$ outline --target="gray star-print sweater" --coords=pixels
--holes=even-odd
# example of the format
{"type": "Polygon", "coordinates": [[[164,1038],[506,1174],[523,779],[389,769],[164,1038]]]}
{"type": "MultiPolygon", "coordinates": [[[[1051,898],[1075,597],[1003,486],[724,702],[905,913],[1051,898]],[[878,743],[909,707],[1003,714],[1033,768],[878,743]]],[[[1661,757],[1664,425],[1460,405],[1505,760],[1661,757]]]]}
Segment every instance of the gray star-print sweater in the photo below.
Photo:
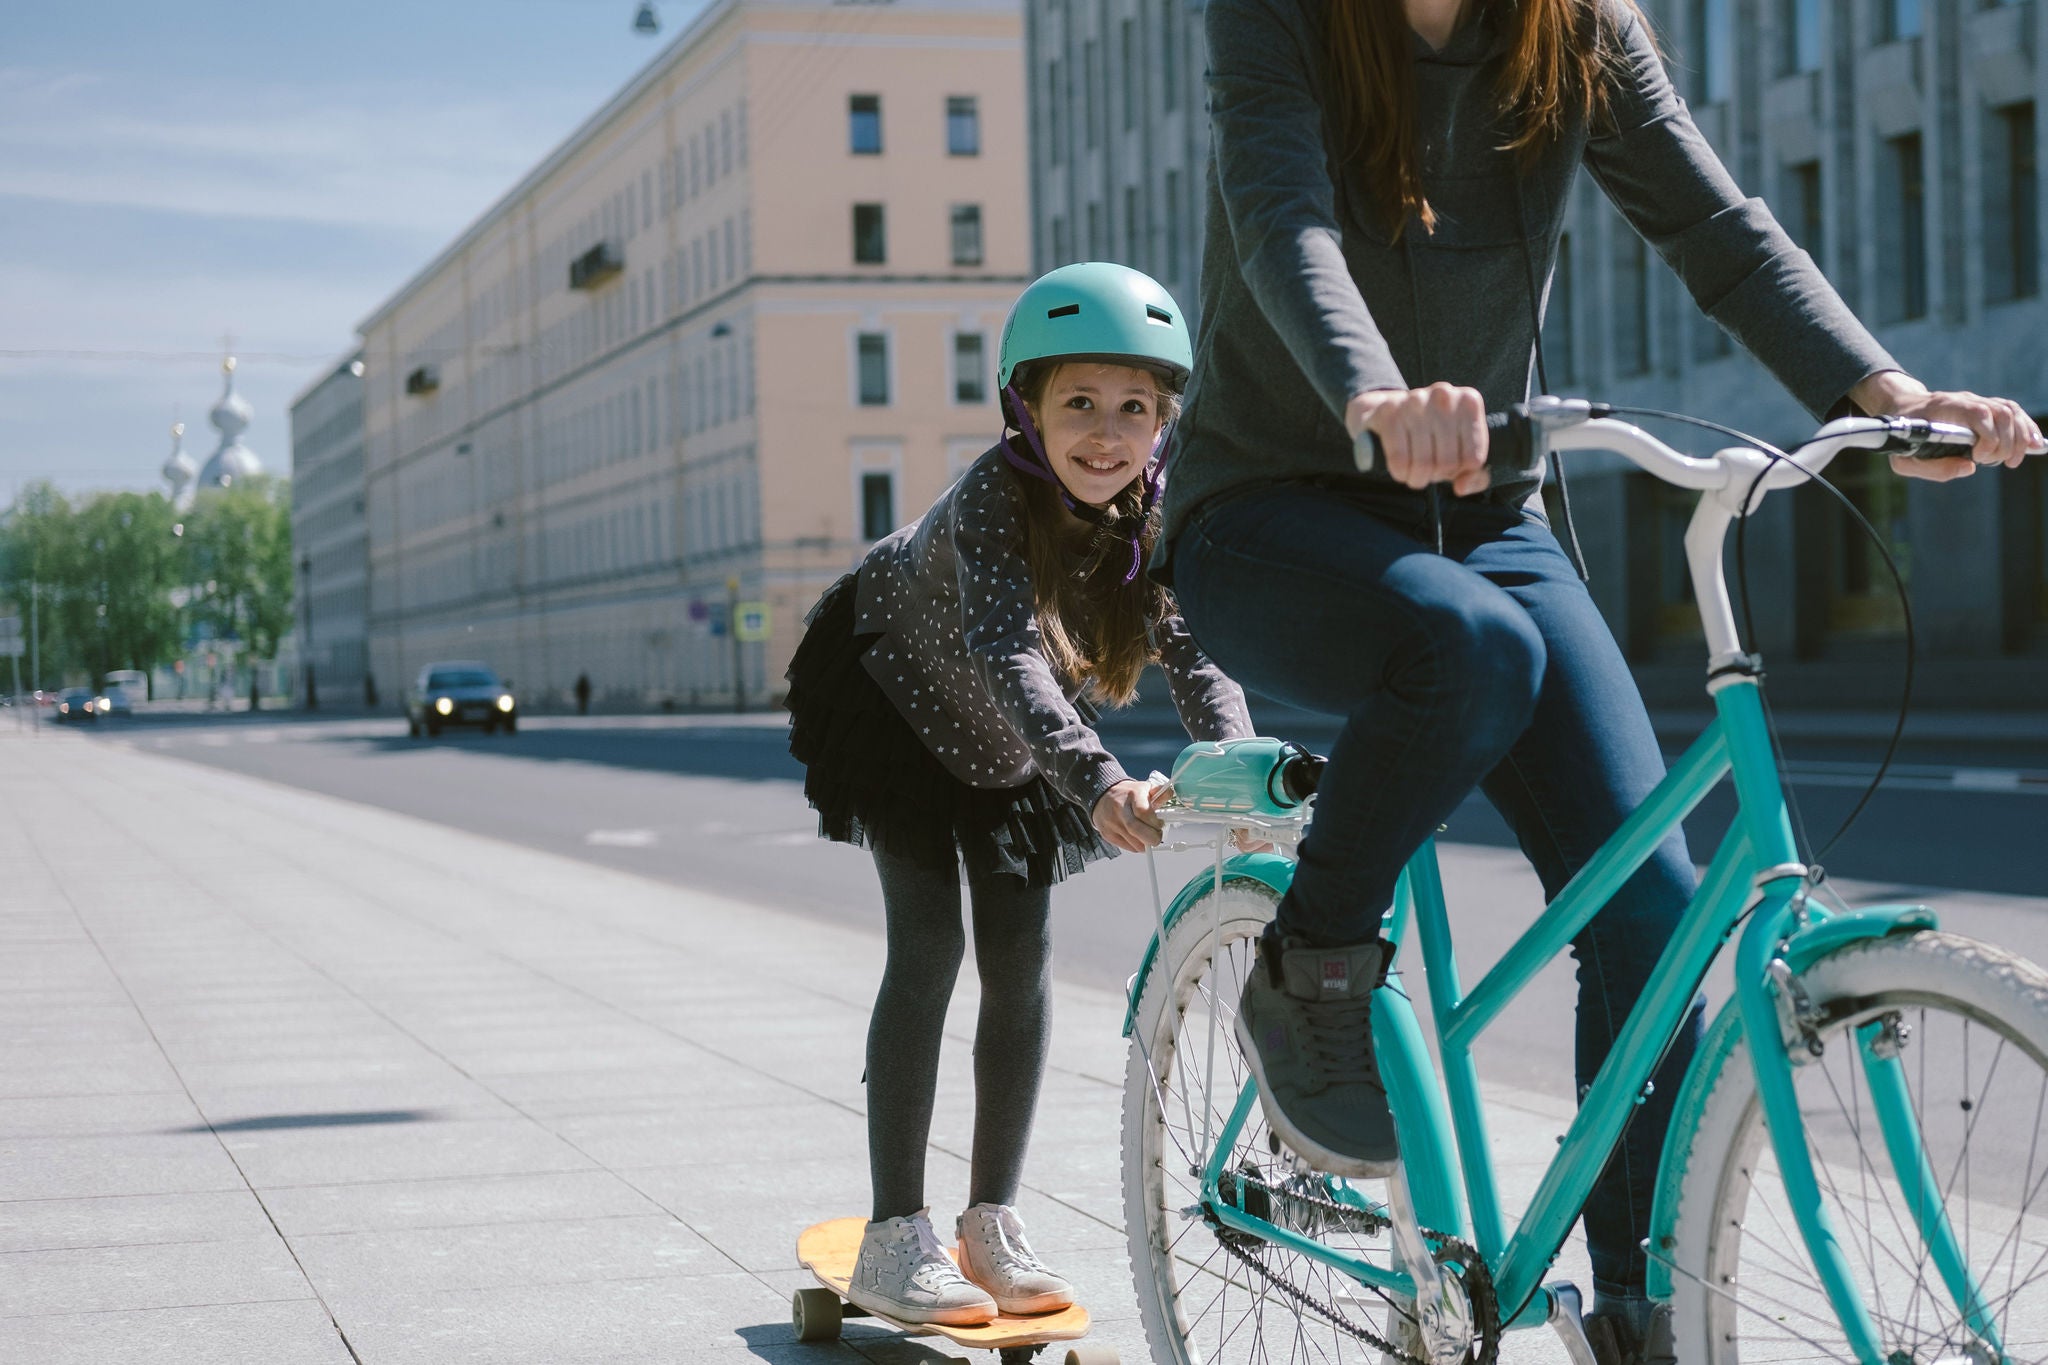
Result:
{"type": "MultiPolygon", "coordinates": [[[[982,455],[924,515],[875,544],[864,559],[858,574],[857,632],[883,635],[863,658],[870,673],[921,739],[955,777],[972,787],[1019,787],[1037,773],[1086,811],[1126,773],[1087,724],[1042,652],[1031,577],[1024,550],[1024,519],[1030,512],[998,445],[982,455]]],[[[1197,741],[1244,737],[1253,733],[1242,691],[1203,654],[1176,613],[1153,627],[1162,669],[1184,728],[1197,741]]]]}

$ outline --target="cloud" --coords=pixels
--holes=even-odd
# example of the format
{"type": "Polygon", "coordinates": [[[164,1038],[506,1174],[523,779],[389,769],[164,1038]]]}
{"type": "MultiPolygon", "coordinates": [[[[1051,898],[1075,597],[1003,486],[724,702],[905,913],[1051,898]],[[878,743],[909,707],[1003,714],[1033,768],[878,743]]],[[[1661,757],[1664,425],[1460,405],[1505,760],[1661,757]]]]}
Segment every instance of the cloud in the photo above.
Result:
{"type": "Polygon", "coordinates": [[[430,94],[431,84],[327,86],[314,90],[239,81],[198,91],[86,72],[0,67],[0,192],[68,204],[164,210],[187,214],[363,226],[449,236],[482,212],[588,111],[563,100],[453,90],[430,94]]]}

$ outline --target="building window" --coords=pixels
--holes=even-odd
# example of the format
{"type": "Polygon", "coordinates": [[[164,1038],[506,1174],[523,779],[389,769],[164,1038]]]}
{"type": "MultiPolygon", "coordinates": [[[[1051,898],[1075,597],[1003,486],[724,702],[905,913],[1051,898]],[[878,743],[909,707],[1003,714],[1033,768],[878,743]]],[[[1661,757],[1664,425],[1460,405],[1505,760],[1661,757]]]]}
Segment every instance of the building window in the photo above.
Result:
{"type": "Polygon", "coordinates": [[[1087,253],[1089,260],[1100,259],[1104,253],[1103,249],[1102,216],[1100,202],[1090,202],[1086,208],[1087,238],[1087,253]]]}
{"type": "Polygon", "coordinates": [[[1177,168],[1165,171],[1163,193],[1164,202],[1165,274],[1167,280],[1176,282],[1182,280],[1181,203],[1181,177],[1177,168]]]}
{"type": "Polygon", "coordinates": [[[1643,239],[1625,224],[1618,221],[1614,224],[1615,264],[1613,288],[1614,370],[1618,376],[1638,375],[1650,370],[1650,358],[1646,247],[1643,239]]]}
{"type": "Polygon", "coordinates": [[[1819,161],[1808,161],[1783,168],[1782,223],[1795,243],[1818,261],[1822,254],[1822,170],[1819,161]]]}
{"type": "Polygon", "coordinates": [[[1160,81],[1163,111],[1170,112],[1177,107],[1179,100],[1179,69],[1178,28],[1176,14],[1176,0],[1160,0],[1159,24],[1160,40],[1160,81]]]}
{"type": "Polygon", "coordinates": [[[1733,42],[1731,19],[1731,0],[1689,0],[1688,6],[1697,99],[1702,103],[1722,102],[1729,98],[1731,85],[1730,70],[1733,42]]]}
{"type": "Polygon", "coordinates": [[[954,380],[954,401],[959,404],[978,405],[987,401],[987,385],[984,356],[985,340],[981,333],[955,333],[953,340],[954,380]]]}
{"type": "Polygon", "coordinates": [[[1069,262],[1067,232],[1067,223],[1063,216],[1055,215],[1051,222],[1051,248],[1054,265],[1063,264],[1069,262]]]}
{"type": "Polygon", "coordinates": [[[1142,268],[1140,196],[1136,187],[1126,187],[1124,198],[1125,244],[1124,263],[1134,268],[1142,268]]]}
{"type": "Polygon", "coordinates": [[[1983,133],[1985,211],[1986,297],[1994,302],[2035,296],[2039,291],[2039,235],[2035,105],[2030,101],[1998,109],[1987,116],[1983,133]]]}
{"type": "Polygon", "coordinates": [[[857,367],[858,403],[862,406],[887,406],[890,401],[888,338],[883,333],[862,332],[857,336],[857,367]]]}
{"type": "Polygon", "coordinates": [[[954,266],[980,266],[983,262],[982,219],[980,205],[963,204],[952,206],[950,212],[950,239],[951,261],[954,266]]]}
{"type": "Polygon", "coordinates": [[[1918,36],[1921,32],[1920,0],[1876,0],[1879,39],[1886,42],[1902,40],[1918,36]]]}
{"type": "Polygon", "coordinates": [[[1881,322],[1899,322],[1925,317],[1928,305],[1924,184],[1921,137],[1916,132],[1887,140],[1880,158],[1880,190],[1878,220],[1878,250],[1881,322]]]}
{"type": "Polygon", "coordinates": [[[1136,127],[1139,95],[1138,54],[1134,19],[1124,18],[1120,25],[1122,69],[1121,98],[1123,131],[1130,132],[1136,127]]]}
{"type": "MultiPolygon", "coordinates": [[[[1842,508],[1834,509],[1834,535],[1827,623],[1831,632],[1850,635],[1890,635],[1903,631],[1903,615],[1893,580],[1877,548],[1842,508]]],[[[1829,478],[1887,542],[1903,569],[1907,564],[1907,481],[1894,476],[1880,460],[1858,460],[1830,470],[1829,478]]]]}
{"type": "Polygon", "coordinates": [[[893,475],[887,471],[871,471],[862,473],[860,483],[860,505],[862,540],[871,542],[884,538],[895,529],[893,475]]]}
{"type": "Polygon", "coordinates": [[[1097,95],[1100,73],[1099,45],[1097,40],[1089,39],[1083,45],[1083,101],[1084,135],[1086,147],[1093,150],[1099,145],[1101,129],[1097,95]]]}
{"type": "Polygon", "coordinates": [[[1778,8],[1780,53],[1780,73],[1786,75],[1818,71],[1821,65],[1820,22],[1820,0],[1779,0],[1778,8]]]}
{"type": "Polygon", "coordinates": [[[851,95],[849,99],[850,151],[857,155],[879,155],[882,151],[881,101],[879,95],[851,95]]]}
{"type": "Polygon", "coordinates": [[[1067,106],[1065,88],[1062,83],[1063,63],[1056,58],[1048,63],[1048,97],[1046,104],[1049,163],[1054,166],[1062,165],[1064,158],[1064,136],[1063,113],[1067,106]]]}
{"type": "Polygon", "coordinates": [[[1572,244],[1570,234],[1563,234],[1560,238],[1541,335],[1546,376],[1551,385],[1570,385],[1576,382],[1574,355],[1572,244]]]}
{"type": "Polygon", "coordinates": [[[980,152],[979,124],[977,99],[972,96],[949,96],[946,100],[946,129],[948,154],[952,156],[978,156],[980,152]]]}
{"type": "Polygon", "coordinates": [[[883,204],[855,204],[853,211],[853,251],[855,264],[882,264],[886,262],[886,248],[883,204]]]}

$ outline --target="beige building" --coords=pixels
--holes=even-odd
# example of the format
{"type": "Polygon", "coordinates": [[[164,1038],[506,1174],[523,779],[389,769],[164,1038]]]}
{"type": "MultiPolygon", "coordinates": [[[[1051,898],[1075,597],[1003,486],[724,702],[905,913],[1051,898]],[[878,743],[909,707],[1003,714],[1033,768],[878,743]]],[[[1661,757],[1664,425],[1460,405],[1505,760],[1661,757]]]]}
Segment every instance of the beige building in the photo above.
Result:
{"type": "Polygon", "coordinates": [[[1000,431],[992,378],[1000,326],[1030,264],[1020,18],[1010,0],[718,0],[627,86],[362,325],[371,665],[388,700],[429,660],[483,658],[535,700],[562,695],[586,672],[599,704],[729,704],[737,667],[752,705],[776,693],[809,604],[879,536],[916,514],[1000,431]],[[736,646],[726,613],[730,601],[768,605],[768,639],[736,646]]]}

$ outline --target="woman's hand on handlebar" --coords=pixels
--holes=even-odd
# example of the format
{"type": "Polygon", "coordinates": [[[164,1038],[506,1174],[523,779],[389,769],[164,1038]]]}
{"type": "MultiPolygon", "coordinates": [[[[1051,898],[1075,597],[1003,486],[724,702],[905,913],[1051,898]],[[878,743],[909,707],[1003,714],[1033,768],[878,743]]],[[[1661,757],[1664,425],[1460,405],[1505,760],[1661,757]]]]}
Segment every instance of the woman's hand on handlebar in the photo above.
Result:
{"type": "Polygon", "coordinates": [[[1376,437],[1388,472],[1397,482],[1418,490],[1439,482],[1449,482],[1455,495],[1464,496],[1485,490],[1491,481],[1486,464],[1488,437],[1484,402],[1478,390],[1439,382],[1425,388],[1406,390],[1372,390],[1353,396],[1346,407],[1346,426],[1355,441],[1365,431],[1376,437]]]}
{"type": "Polygon", "coordinates": [[[1097,801],[1091,815],[1093,826],[1107,842],[1124,851],[1141,853],[1160,844],[1163,822],[1153,808],[1171,792],[1136,779],[1126,778],[1110,787],[1097,801]]]}
{"type": "Polygon", "coordinates": [[[1904,476],[1945,481],[1974,474],[1977,464],[2000,464],[2014,468],[2044,440],[2039,428],[2021,405],[2009,399],[1987,397],[1965,391],[1929,391],[1923,384],[1900,371],[1887,371],[1864,379],[1851,394],[1852,401],[1871,415],[1912,417],[1964,426],[1976,432],[1979,440],[1969,453],[1948,460],[1892,456],[1892,469],[1904,476]]]}

